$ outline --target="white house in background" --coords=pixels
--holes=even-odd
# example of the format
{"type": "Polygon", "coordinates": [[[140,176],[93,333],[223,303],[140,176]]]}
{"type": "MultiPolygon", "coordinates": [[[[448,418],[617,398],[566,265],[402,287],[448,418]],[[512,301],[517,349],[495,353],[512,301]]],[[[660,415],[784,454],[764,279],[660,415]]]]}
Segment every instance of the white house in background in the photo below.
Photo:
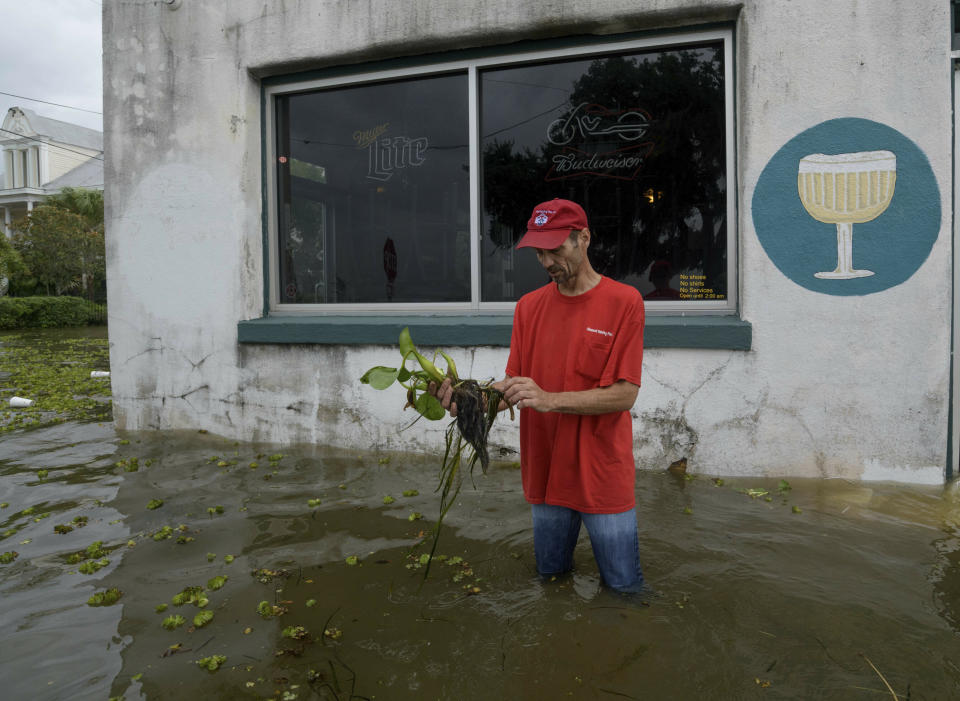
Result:
{"type": "Polygon", "coordinates": [[[0,211],[4,233],[10,236],[12,221],[25,215],[48,196],[66,187],[80,187],[103,190],[103,136],[101,131],[41,116],[28,109],[13,107],[8,110],[0,129],[0,211]]]}

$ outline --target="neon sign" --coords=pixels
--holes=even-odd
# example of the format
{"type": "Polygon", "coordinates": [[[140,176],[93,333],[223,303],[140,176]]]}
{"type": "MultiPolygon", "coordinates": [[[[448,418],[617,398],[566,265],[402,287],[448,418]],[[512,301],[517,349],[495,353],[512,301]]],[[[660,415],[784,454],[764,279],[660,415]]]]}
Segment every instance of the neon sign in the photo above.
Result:
{"type": "Polygon", "coordinates": [[[411,138],[407,136],[383,136],[390,126],[388,122],[366,130],[357,130],[352,134],[358,148],[368,150],[368,163],[367,178],[383,182],[389,181],[395,171],[409,167],[420,167],[425,161],[429,143],[426,137],[411,138]]]}

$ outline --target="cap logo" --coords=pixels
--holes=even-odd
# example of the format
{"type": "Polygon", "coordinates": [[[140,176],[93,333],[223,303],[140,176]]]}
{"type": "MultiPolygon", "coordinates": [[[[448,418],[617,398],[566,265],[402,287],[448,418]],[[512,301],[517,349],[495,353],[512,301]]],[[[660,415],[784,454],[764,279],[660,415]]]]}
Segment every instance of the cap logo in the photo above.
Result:
{"type": "Polygon", "coordinates": [[[547,214],[540,212],[536,217],[533,222],[538,226],[542,226],[548,222],[548,218],[547,214]]]}

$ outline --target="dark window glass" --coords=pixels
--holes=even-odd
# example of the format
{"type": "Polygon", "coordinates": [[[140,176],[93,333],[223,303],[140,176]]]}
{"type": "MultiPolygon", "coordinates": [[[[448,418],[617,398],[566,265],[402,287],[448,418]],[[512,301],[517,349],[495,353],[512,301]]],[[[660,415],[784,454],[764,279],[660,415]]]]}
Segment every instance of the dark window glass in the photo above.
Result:
{"type": "Polygon", "coordinates": [[[508,301],[549,281],[532,251],[512,248],[525,231],[526,222],[533,205],[558,196],[584,205],[593,235],[589,258],[600,273],[636,286],[647,300],[725,300],[727,295],[727,203],[723,45],[718,43],[561,61],[484,71],[481,75],[482,222],[481,293],[483,301],[508,301]]]}
{"type": "Polygon", "coordinates": [[[392,82],[334,88],[277,97],[278,253],[280,303],[468,302],[470,298],[470,264],[467,81],[465,73],[392,82]]]}

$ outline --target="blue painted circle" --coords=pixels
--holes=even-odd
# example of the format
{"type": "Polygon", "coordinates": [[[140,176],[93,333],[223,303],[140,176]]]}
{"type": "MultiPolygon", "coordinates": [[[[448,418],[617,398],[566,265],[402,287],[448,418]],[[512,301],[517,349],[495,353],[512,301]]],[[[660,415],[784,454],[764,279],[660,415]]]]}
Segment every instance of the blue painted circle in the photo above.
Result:
{"type": "Polygon", "coordinates": [[[752,215],[757,236],[770,259],[786,277],[808,289],[830,295],[866,295],[898,285],[911,277],[926,259],[939,233],[941,222],[941,206],[939,189],[928,160],[915,143],[898,131],[880,123],[858,118],[841,118],[824,122],[799,134],[788,142],[772,157],[759,178],[752,200],[752,215]],[[896,179],[893,197],[887,209],[872,221],[852,224],[853,268],[874,271],[873,276],[848,279],[823,279],[815,277],[815,273],[833,270],[838,263],[836,225],[817,221],[803,208],[798,192],[798,169],[801,158],[816,153],[831,155],[881,150],[892,151],[896,156],[896,179]]]}

